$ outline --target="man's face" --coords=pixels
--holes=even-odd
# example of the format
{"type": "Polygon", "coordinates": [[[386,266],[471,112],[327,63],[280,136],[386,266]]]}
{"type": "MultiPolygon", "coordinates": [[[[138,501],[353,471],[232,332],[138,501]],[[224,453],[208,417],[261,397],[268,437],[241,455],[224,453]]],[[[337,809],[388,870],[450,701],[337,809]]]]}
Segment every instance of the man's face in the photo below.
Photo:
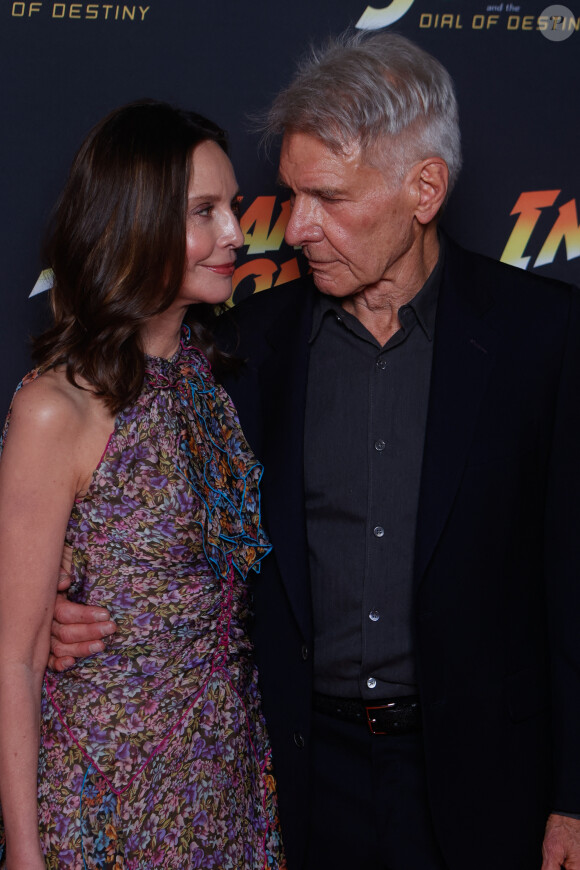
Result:
{"type": "Polygon", "coordinates": [[[412,245],[415,238],[413,216],[416,202],[408,186],[365,162],[356,144],[344,153],[334,153],[319,139],[309,134],[294,132],[285,135],[282,145],[280,163],[280,181],[291,190],[292,211],[285,235],[288,244],[302,247],[311,267],[315,284],[321,292],[343,299],[385,280],[396,280],[409,268],[409,259],[413,259],[412,245]]]}

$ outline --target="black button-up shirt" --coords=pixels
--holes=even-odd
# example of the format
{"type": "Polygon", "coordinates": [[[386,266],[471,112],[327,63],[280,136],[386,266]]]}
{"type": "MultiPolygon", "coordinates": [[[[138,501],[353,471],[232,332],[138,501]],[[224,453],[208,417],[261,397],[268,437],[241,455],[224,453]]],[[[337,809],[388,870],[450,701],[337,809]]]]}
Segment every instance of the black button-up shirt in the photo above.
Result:
{"type": "Polygon", "coordinates": [[[315,639],[314,653],[315,689],[325,694],[369,699],[406,695],[416,691],[411,620],[415,531],[430,382],[434,326],[443,255],[421,291],[398,311],[400,328],[382,348],[356,317],[344,311],[336,299],[321,295],[314,311],[306,408],[305,443],[305,479],[307,528],[312,585],[315,639]]]}

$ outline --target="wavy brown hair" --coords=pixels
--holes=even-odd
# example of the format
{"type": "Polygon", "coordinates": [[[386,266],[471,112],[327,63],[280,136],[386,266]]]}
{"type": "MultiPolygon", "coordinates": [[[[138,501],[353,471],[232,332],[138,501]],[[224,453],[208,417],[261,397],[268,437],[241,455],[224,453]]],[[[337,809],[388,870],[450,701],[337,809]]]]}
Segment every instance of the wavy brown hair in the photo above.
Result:
{"type": "MultiPolygon", "coordinates": [[[[181,285],[185,266],[185,218],[193,149],[203,141],[214,141],[227,153],[226,134],[217,125],[197,113],[179,110],[163,102],[144,100],[121,107],[108,115],[91,130],[75,157],[67,181],[54,212],[44,249],[45,259],[55,275],[50,297],[54,320],[52,326],[33,341],[34,362],[43,367],[65,365],[67,379],[78,387],[77,377],[85,378],[97,396],[101,396],[114,414],[137,398],[144,379],[144,357],[140,335],[144,322],[172,305],[181,285]]],[[[209,329],[213,311],[203,304],[190,308],[187,319],[194,342],[213,362],[224,363],[224,357],[216,348],[209,329]]]]}

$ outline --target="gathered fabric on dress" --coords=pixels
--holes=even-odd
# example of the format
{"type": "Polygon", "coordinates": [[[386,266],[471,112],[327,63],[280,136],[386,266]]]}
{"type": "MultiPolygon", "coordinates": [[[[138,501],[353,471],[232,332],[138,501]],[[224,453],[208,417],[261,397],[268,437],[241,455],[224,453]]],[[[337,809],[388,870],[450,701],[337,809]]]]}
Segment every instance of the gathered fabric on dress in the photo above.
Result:
{"type": "Polygon", "coordinates": [[[147,357],[145,383],[137,401],[117,415],[115,427],[85,495],[74,504],[65,539],[72,552],[71,600],[106,607],[118,627],[103,652],[81,660],[65,673],[47,672],[44,679],[39,767],[39,824],[48,869],[144,870],[151,867],[180,868],[274,868],[284,868],[270,751],[247,628],[250,612],[247,573],[271,550],[260,521],[259,483],[262,472],[245,439],[231,400],[213,378],[206,357],[185,342],[171,359],[147,357]]]}

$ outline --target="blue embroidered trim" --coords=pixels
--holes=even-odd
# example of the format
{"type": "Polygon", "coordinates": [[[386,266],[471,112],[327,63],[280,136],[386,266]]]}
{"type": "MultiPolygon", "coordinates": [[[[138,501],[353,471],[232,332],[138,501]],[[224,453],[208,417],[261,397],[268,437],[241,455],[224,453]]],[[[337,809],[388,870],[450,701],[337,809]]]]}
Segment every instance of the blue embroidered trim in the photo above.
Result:
{"type": "Polygon", "coordinates": [[[262,466],[253,456],[241,430],[235,409],[220,396],[218,386],[212,381],[210,364],[197,348],[189,346],[190,330],[184,326],[180,350],[170,359],[147,357],[147,374],[149,386],[159,390],[171,390],[183,409],[183,427],[180,433],[178,474],[186,481],[205,509],[205,516],[197,522],[204,554],[218,576],[227,579],[230,561],[242,577],[246,577],[250,568],[259,574],[260,562],[272,549],[262,528],[261,503],[259,485],[263,472],[262,466]]]}
{"type": "Polygon", "coordinates": [[[93,768],[90,764],[85,773],[82,784],[81,788],[80,797],[80,827],[81,847],[81,851],[83,862],[84,870],[88,870],[85,853],[83,839],[83,794],[85,786],[87,779],[93,768]]]}

